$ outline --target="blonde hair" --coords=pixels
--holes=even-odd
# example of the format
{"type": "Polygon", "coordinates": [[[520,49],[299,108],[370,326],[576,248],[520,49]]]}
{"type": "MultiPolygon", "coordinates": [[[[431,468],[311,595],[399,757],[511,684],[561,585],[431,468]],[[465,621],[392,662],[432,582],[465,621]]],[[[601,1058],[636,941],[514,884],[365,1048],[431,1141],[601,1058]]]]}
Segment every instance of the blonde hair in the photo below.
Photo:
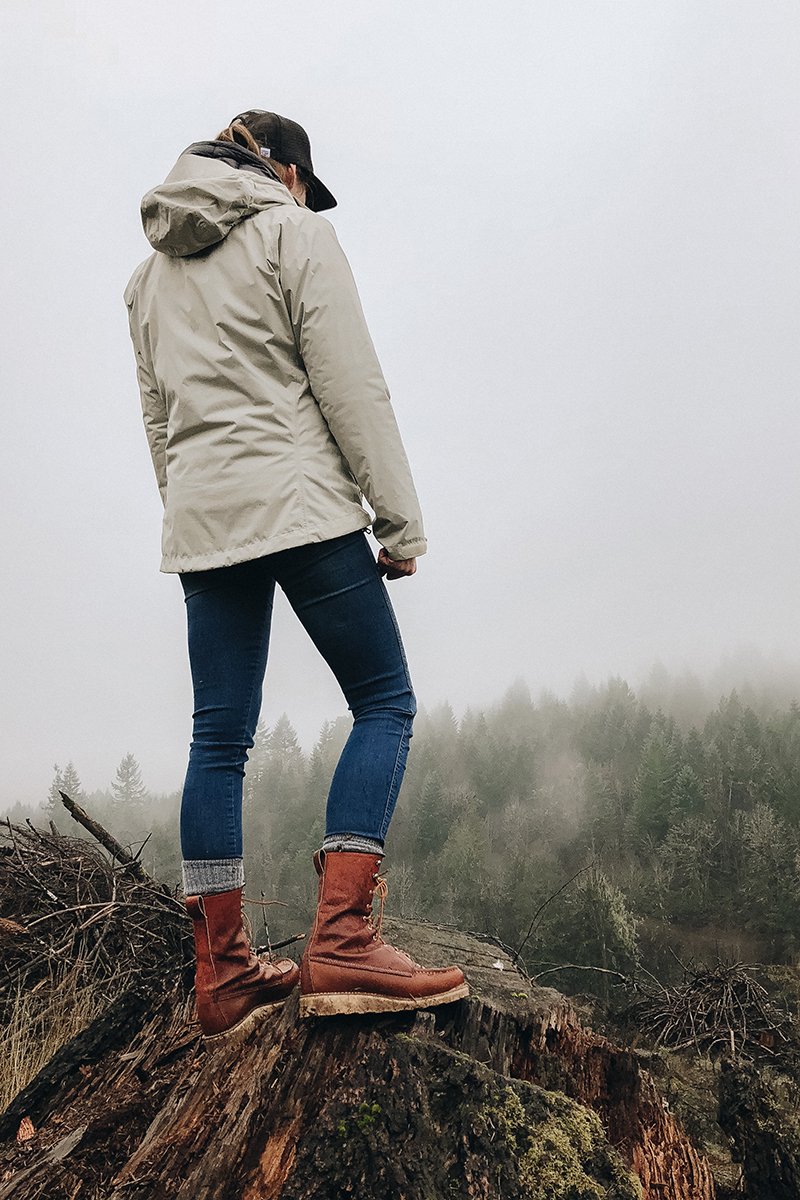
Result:
{"type": "Polygon", "coordinates": [[[240,122],[234,122],[218,134],[215,140],[219,140],[241,145],[269,164],[285,185],[288,175],[288,164],[284,164],[272,157],[267,158],[261,154],[261,148],[249,130],[240,122]]]}

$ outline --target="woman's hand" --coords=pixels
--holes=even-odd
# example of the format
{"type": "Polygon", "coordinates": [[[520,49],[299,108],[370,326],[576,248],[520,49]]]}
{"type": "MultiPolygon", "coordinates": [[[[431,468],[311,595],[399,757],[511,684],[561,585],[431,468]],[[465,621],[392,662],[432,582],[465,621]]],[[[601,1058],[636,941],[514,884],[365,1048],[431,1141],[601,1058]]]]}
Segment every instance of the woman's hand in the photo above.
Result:
{"type": "Polygon", "coordinates": [[[390,580],[412,575],[416,572],[416,559],[395,560],[390,557],[385,549],[381,548],[378,555],[377,563],[380,573],[390,580]]]}

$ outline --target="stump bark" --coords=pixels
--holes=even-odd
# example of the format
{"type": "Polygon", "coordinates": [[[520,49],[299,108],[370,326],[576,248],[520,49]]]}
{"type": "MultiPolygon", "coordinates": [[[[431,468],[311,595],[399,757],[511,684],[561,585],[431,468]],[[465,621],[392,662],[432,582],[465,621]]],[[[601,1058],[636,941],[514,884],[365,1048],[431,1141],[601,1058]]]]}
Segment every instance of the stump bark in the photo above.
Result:
{"type": "Polygon", "coordinates": [[[466,1001],[421,1013],[299,1020],[296,994],[249,1032],[207,1045],[200,1040],[185,972],[165,975],[162,989],[141,989],[118,1000],[118,1019],[106,1015],[67,1045],[7,1110],[0,1133],[7,1139],[0,1153],[0,1199],[121,1200],[168,1197],[184,1200],[324,1200],[368,1196],[399,1200],[469,1197],[539,1200],[713,1200],[714,1190],[709,1167],[674,1120],[636,1056],[583,1028],[569,1002],[554,990],[531,987],[498,944],[438,925],[386,920],[387,937],[430,966],[457,961],[466,971],[473,994],[466,1001]]]}

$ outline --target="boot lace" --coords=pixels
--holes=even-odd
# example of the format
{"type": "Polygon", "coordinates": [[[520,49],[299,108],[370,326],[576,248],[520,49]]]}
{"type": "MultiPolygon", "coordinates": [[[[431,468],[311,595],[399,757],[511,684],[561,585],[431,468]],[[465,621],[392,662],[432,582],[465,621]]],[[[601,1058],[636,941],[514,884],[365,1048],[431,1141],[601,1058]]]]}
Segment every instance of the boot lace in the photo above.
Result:
{"type": "Polygon", "coordinates": [[[372,932],[373,939],[382,943],[381,933],[385,902],[388,891],[388,885],[385,877],[376,874],[372,876],[375,881],[375,887],[370,891],[367,914],[364,918],[372,932]],[[376,894],[379,900],[379,910],[377,922],[373,919],[372,908],[373,898],[376,894]]]}
{"type": "MultiPolygon", "coordinates": [[[[368,912],[364,919],[372,931],[373,939],[381,943],[385,943],[381,933],[385,902],[388,891],[386,878],[377,874],[373,875],[375,882],[375,887],[371,890],[368,903],[368,912]],[[376,894],[379,900],[379,909],[377,921],[373,921],[372,902],[376,894]]],[[[392,947],[395,953],[403,958],[414,968],[419,968],[419,964],[405,951],[397,947],[392,947]]]]}

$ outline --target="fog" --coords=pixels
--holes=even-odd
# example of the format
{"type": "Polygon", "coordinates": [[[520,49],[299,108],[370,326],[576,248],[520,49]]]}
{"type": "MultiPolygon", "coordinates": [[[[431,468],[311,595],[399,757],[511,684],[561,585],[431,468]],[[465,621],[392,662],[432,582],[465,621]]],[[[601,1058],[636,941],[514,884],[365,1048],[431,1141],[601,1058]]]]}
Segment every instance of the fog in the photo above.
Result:
{"type": "MultiPolygon", "coordinates": [[[[107,786],[125,752],[135,752],[149,788],[172,791],[182,780],[192,717],[183,602],[178,579],[159,573],[160,504],[144,435],[122,292],[133,269],[147,254],[138,205],[191,141],[214,136],[239,110],[265,107],[299,120],[310,132],[316,170],[340,201],[330,214],[353,267],[417,482],[430,546],[414,578],[390,583],[420,704],[449,700],[456,711],[495,700],[514,678],[567,695],[579,678],[647,681],[654,663],[728,686],[746,677],[800,687],[798,512],[798,159],[800,12],[795,2],[743,0],[517,0],[399,5],[377,0],[226,6],[219,3],[5,0],[0,15],[2,97],[6,128],[2,313],[0,482],[3,512],[1,805],[44,799],[56,762],[75,761],[86,790],[107,786]]],[[[287,712],[308,746],[322,721],[345,711],[336,686],[283,601],[277,605],[263,719],[287,712]]]]}

